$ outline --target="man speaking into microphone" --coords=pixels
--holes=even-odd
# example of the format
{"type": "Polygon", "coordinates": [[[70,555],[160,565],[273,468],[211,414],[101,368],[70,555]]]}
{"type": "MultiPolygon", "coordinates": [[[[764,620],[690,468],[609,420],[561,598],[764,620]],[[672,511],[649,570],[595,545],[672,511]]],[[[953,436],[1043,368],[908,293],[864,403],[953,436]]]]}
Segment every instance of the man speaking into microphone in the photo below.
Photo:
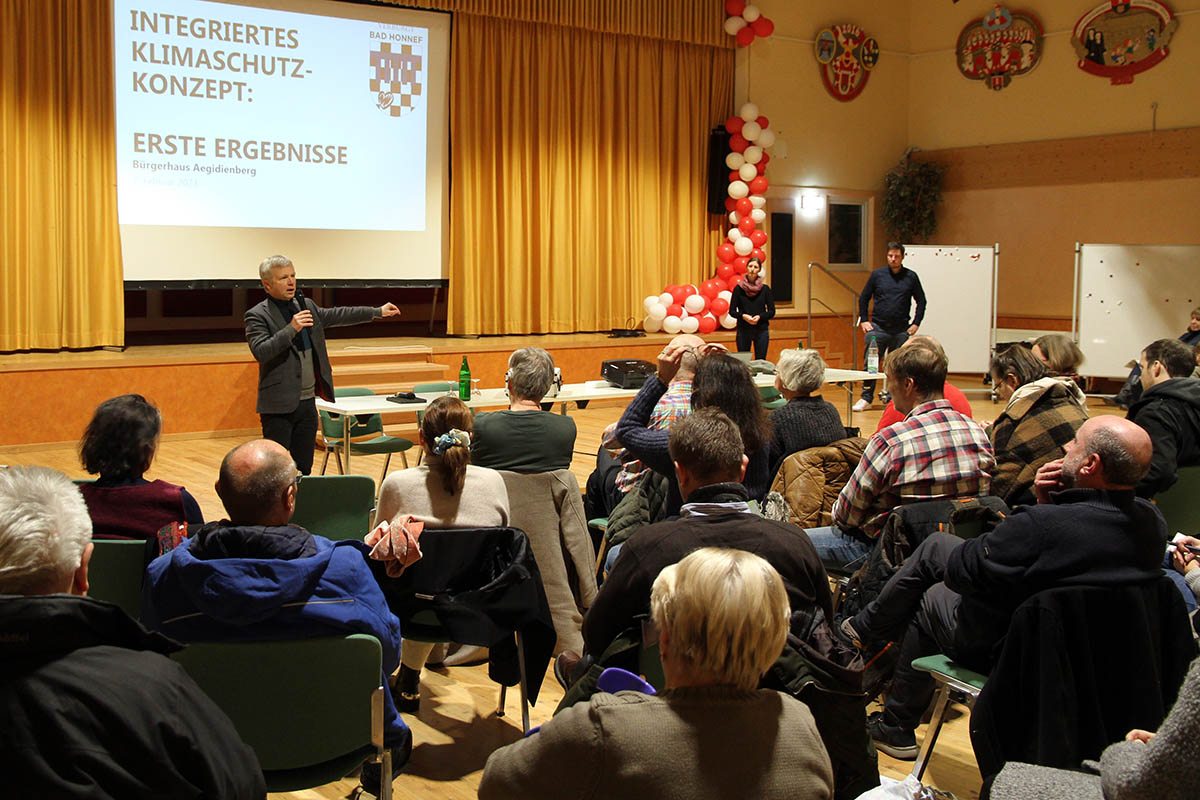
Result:
{"type": "Polygon", "coordinates": [[[298,292],[293,262],[285,256],[275,255],[262,260],[259,267],[260,278],[268,297],[245,312],[246,338],[254,358],[259,362],[259,380],[256,412],[260,414],[263,438],[273,440],[288,449],[300,471],[306,475],[311,473],[318,420],[314,398],[334,399],[332,377],[325,344],[324,328],[360,324],[381,317],[397,316],[401,311],[390,301],[381,307],[356,306],[321,308],[298,292]]]}

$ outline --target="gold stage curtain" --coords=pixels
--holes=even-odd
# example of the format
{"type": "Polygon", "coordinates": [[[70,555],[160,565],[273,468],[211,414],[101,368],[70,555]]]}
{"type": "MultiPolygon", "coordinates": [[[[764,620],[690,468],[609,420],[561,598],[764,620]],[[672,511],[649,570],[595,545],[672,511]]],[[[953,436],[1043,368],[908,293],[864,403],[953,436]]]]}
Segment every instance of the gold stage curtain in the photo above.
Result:
{"type": "Polygon", "coordinates": [[[642,321],[642,299],[671,283],[695,282],[713,275],[721,218],[706,214],[708,133],[732,110],[733,52],[729,49],[459,13],[455,16],[451,57],[451,174],[448,329],[451,334],[496,334],[604,330],[642,321]]]}
{"type": "Polygon", "coordinates": [[[3,171],[0,181],[0,350],[82,348],[124,344],[122,269],[116,211],[111,19],[110,0],[0,0],[0,164],[3,171]]]}

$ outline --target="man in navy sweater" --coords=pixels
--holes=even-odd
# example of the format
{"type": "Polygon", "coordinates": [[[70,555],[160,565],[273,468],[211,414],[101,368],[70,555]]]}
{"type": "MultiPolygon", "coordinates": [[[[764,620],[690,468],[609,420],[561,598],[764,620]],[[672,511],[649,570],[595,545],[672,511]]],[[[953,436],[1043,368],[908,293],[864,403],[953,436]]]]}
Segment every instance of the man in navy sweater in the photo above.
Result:
{"type": "MultiPolygon", "coordinates": [[[[860,326],[864,333],[864,362],[872,341],[876,342],[880,364],[885,354],[898,348],[912,335],[916,333],[924,317],[926,306],[926,298],[918,276],[915,272],[903,266],[904,246],[897,242],[889,242],[887,253],[888,266],[875,269],[869,277],[859,297],[859,310],[860,326]],[[916,300],[916,312],[909,322],[912,300],[916,300]],[[873,297],[874,307],[868,310],[873,297]]],[[[864,411],[873,403],[876,380],[863,382],[861,398],[853,407],[855,411],[864,411]]]]}

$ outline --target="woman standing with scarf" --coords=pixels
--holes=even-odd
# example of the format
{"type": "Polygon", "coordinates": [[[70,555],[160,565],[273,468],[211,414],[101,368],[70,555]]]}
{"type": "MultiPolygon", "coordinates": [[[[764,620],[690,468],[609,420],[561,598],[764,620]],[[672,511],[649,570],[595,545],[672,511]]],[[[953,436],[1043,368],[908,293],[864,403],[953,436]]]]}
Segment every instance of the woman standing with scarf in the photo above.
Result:
{"type": "Polygon", "coordinates": [[[736,337],[737,351],[749,352],[753,343],[754,357],[758,359],[766,359],[769,342],[769,320],[776,314],[770,286],[766,285],[761,276],[762,263],[756,258],[748,261],[747,270],[733,290],[728,313],[737,321],[736,337]]]}

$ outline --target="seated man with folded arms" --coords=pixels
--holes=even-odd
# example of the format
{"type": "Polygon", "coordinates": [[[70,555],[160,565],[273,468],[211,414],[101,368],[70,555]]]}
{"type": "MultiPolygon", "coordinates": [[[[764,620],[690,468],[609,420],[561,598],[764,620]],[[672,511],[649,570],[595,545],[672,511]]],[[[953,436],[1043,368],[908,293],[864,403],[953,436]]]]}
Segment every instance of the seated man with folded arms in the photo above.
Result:
{"type": "Polygon", "coordinates": [[[87,598],[89,560],[93,552],[91,519],[78,489],[64,474],[37,466],[0,470],[0,720],[0,761],[5,797],[149,799],[171,797],[264,798],[265,786],[255,753],[242,742],[230,720],[168,655],[180,645],[142,628],[114,604],[87,598]]]}
{"type": "Polygon", "coordinates": [[[694,800],[698,798],[832,798],[833,780],[830,762],[809,709],[796,699],[772,690],[757,689],[760,679],[784,650],[790,615],[787,592],[778,573],[763,558],[742,550],[704,547],[662,570],[653,581],[649,602],[653,623],[657,629],[666,688],[659,696],[633,691],[599,694],[556,715],[534,734],[494,752],[488,759],[478,792],[481,800],[556,798],[575,795],[597,799],[656,798],[660,800],[694,800]]]}
{"type": "Polygon", "coordinates": [[[885,368],[895,408],[906,416],[902,421],[875,433],[869,440],[859,464],[832,507],[833,526],[810,529],[806,532],[828,570],[853,571],[865,560],[888,514],[899,505],[939,499],[985,496],[990,490],[990,474],[995,464],[992,447],[981,425],[955,410],[942,395],[949,364],[941,346],[930,340],[903,346],[887,356],[885,368]]]}
{"type": "Polygon", "coordinates": [[[934,692],[932,677],[910,667],[913,659],[942,652],[971,669],[987,672],[1017,606],[1038,592],[1066,585],[1112,586],[1147,581],[1160,576],[1166,537],[1165,521],[1152,503],[1134,496],[1133,488],[1149,468],[1151,441],[1141,428],[1119,417],[1103,416],[1086,420],[1066,449],[1066,456],[1039,469],[1034,486],[1038,504],[1018,507],[993,530],[968,541],[946,533],[934,533],[922,542],[866,609],[843,622],[842,631],[858,644],[872,646],[889,641],[901,641],[895,676],[883,710],[870,718],[871,736],[880,750],[896,758],[914,759],[918,752],[914,732],[934,692]]]}
{"type": "MultiPolygon", "coordinates": [[[[290,523],[295,506],[300,474],[287,449],[272,441],[259,439],[234,448],[223,459],[216,488],[230,519],[204,525],[170,552],[154,560],[148,568],[143,595],[143,623],[177,640],[220,642],[278,640],[363,633],[375,636],[382,644],[382,666],[385,679],[398,669],[401,643],[400,623],[389,609],[370,564],[366,544],[355,540],[331,541],[290,523]]],[[[390,693],[385,693],[385,744],[393,751],[393,769],[398,773],[411,752],[411,732],[399,716],[390,693]]],[[[380,767],[376,762],[363,764],[363,788],[378,795],[380,767]]]]}
{"type": "Polygon", "coordinates": [[[1138,496],[1149,498],[1170,488],[1177,480],[1179,467],[1200,465],[1200,379],[1191,377],[1196,364],[1192,347],[1176,339],[1161,339],[1148,345],[1140,356],[1142,396],[1131,405],[1126,417],[1147,431],[1153,444],[1154,451],[1149,471],[1136,488],[1138,496]]]}
{"type": "Polygon", "coordinates": [[[474,421],[475,431],[471,447],[471,463],[481,467],[525,473],[549,472],[570,467],[576,435],[576,424],[570,417],[542,410],[541,403],[553,384],[555,364],[552,357],[546,350],[536,347],[523,347],[511,353],[505,378],[510,404],[507,410],[477,414],[474,421]]]}

